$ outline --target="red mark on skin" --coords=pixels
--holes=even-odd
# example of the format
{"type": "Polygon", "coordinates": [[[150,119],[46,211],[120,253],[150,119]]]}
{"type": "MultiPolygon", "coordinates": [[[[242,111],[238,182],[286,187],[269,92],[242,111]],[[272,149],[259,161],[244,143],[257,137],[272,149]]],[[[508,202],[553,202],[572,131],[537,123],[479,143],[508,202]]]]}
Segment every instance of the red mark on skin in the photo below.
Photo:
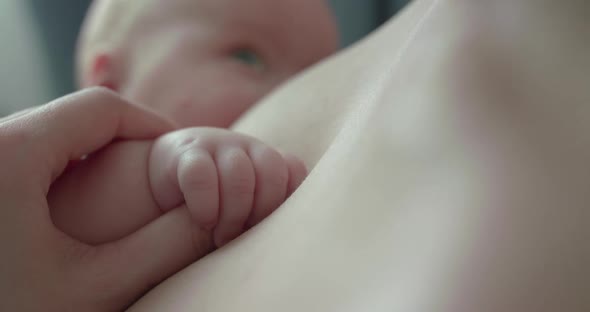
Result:
{"type": "Polygon", "coordinates": [[[91,84],[101,86],[112,90],[117,92],[117,86],[112,80],[110,76],[112,76],[112,64],[110,55],[106,54],[100,54],[95,58],[91,74],[91,84]]]}
{"type": "Polygon", "coordinates": [[[108,82],[104,82],[100,84],[99,85],[99,86],[107,88],[113,91],[117,91],[117,89],[114,83],[108,82]]]}
{"type": "Polygon", "coordinates": [[[99,75],[103,73],[107,72],[110,66],[110,57],[106,54],[99,54],[96,58],[94,62],[93,73],[95,75],[99,75]]]}

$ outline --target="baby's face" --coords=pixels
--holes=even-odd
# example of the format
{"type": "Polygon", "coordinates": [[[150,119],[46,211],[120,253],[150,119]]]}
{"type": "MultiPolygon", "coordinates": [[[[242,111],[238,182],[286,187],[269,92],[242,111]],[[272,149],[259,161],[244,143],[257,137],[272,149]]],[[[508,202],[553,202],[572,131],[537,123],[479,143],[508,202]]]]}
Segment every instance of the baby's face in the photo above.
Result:
{"type": "Polygon", "coordinates": [[[119,47],[125,69],[121,73],[116,88],[125,96],[151,108],[174,120],[182,126],[205,126],[228,127],[253,104],[283,81],[335,51],[338,43],[335,23],[324,2],[319,0],[153,0],[142,2],[141,15],[132,22],[137,24],[129,34],[130,38],[119,47]]]}

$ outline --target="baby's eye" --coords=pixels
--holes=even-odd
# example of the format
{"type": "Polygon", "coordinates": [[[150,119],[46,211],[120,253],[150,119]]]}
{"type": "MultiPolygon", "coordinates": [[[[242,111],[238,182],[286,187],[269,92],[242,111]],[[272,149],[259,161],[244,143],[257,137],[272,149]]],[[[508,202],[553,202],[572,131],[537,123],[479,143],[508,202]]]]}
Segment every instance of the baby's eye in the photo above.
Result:
{"type": "Polygon", "coordinates": [[[261,71],[265,69],[266,65],[264,61],[260,55],[254,51],[246,48],[236,50],[231,53],[231,57],[244,64],[252,67],[256,69],[261,71]]]}

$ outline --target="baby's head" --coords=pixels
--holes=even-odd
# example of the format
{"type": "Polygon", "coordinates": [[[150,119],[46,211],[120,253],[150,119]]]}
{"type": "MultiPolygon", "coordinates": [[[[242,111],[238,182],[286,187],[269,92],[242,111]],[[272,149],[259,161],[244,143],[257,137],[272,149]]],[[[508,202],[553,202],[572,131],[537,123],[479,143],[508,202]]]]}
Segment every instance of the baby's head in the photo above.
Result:
{"type": "Polygon", "coordinates": [[[82,87],[101,85],[118,91],[125,97],[149,107],[174,120],[182,126],[205,126],[228,127],[253,104],[279,84],[303,69],[331,54],[337,49],[338,37],[334,20],[324,0],[146,0],[140,1],[96,0],[87,18],[79,41],[77,66],[79,82],[82,87]]]}

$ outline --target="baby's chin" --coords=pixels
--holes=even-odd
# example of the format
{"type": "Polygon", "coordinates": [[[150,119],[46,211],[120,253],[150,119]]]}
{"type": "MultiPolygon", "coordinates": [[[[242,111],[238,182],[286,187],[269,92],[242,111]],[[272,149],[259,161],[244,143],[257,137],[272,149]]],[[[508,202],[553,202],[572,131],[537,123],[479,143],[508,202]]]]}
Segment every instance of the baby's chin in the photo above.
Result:
{"type": "Polygon", "coordinates": [[[193,127],[206,127],[227,128],[231,126],[266,93],[261,90],[251,91],[238,82],[232,83],[227,86],[221,82],[204,81],[200,79],[194,79],[194,83],[189,84],[183,83],[174,84],[170,83],[173,87],[164,91],[158,92],[162,88],[156,88],[161,84],[153,83],[134,92],[130,92],[129,98],[140,105],[144,106],[169,119],[182,128],[193,127]],[[225,87],[214,88],[210,85],[220,85],[225,87]]]}
{"type": "Polygon", "coordinates": [[[203,109],[175,110],[164,115],[169,118],[179,126],[182,128],[201,127],[230,128],[250,107],[246,107],[243,109],[218,109],[220,108],[205,110],[203,109]]]}

